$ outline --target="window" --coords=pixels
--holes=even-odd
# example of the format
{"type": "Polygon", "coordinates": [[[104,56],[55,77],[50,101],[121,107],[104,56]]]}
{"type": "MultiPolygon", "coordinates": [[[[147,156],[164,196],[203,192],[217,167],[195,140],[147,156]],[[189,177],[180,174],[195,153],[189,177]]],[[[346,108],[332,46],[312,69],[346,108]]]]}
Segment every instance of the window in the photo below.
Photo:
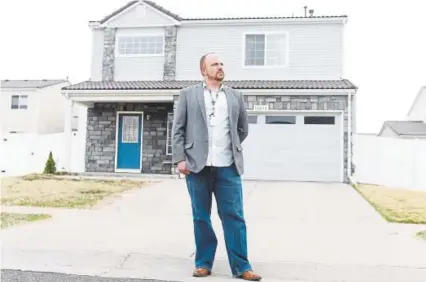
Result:
{"type": "Polygon", "coordinates": [[[304,123],[307,124],[335,124],[335,117],[333,116],[305,116],[304,119],[304,123]]]}
{"type": "Polygon", "coordinates": [[[296,124],[296,117],[294,116],[266,116],[265,119],[265,123],[268,124],[296,124]]]}
{"type": "Polygon", "coordinates": [[[138,138],[139,134],[139,118],[141,117],[135,116],[123,116],[122,125],[122,143],[137,143],[139,142],[138,138]]]}
{"type": "Polygon", "coordinates": [[[282,66],[286,65],[288,60],[287,56],[288,46],[287,48],[288,40],[288,35],[280,33],[263,34],[259,33],[260,34],[245,34],[245,66],[282,66]]]}
{"type": "Polygon", "coordinates": [[[164,43],[163,36],[151,35],[149,36],[122,36],[117,38],[118,44],[118,56],[149,55],[159,55],[163,54],[164,43]]]}
{"type": "Polygon", "coordinates": [[[166,149],[166,155],[172,155],[172,136],[173,118],[173,113],[168,113],[167,118],[167,132],[166,149]]]}
{"type": "Polygon", "coordinates": [[[11,104],[11,109],[27,109],[28,107],[28,96],[26,95],[12,95],[11,104]]]}
{"type": "Polygon", "coordinates": [[[250,115],[248,117],[248,123],[251,124],[257,124],[258,116],[250,115]]]}

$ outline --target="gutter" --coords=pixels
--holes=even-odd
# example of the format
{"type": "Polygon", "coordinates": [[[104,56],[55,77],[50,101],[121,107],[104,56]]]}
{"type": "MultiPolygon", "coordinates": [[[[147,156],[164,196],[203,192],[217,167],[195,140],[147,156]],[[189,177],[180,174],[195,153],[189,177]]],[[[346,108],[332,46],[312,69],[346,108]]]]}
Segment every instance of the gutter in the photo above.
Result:
{"type": "Polygon", "coordinates": [[[351,138],[352,132],[352,97],[351,92],[348,92],[348,126],[347,145],[347,176],[350,180],[351,179],[352,171],[351,167],[352,159],[352,149],[351,151],[352,145],[352,136],[351,138]]]}

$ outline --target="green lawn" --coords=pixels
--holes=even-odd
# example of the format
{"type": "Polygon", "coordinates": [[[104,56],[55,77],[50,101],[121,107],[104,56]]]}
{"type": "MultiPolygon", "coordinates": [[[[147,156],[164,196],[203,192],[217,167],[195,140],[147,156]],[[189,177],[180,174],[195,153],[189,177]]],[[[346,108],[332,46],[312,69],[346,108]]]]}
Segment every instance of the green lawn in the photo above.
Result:
{"type": "Polygon", "coordinates": [[[417,235],[418,236],[423,239],[426,240],[426,230],[424,231],[418,232],[417,235]]]}
{"type": "Polygon", "coordinates": [[[374,185],[360,184],[354,186],[355,188],[366,200],[370,202],[383,217],[390,222],[420,224],[426,224],[426,192],[386,187],[374,185]]]}
{"type": "Polygon", "coordinates": [[[30,222],[47,219],[51,218],[51,216],[46,214],[22,214],[12,213],[2,212],[1,215],[1,229],[24,223],[25,222],[30,222]]]}
{"type": "Polygon", "coordinates": [[[1,204],[8,206],[29,206],[44,207],[67,208],[81,208],[94,206],[100,201],[107,197],[117,195],[126,190],[141,188],[145,183],[141,181],[125,180],[104,180],[82,179],[78,178],[74,179],[63,178],[43,175],[30,175],[30,176],[15,178],[4,178],[1,186],[1,204]]]}

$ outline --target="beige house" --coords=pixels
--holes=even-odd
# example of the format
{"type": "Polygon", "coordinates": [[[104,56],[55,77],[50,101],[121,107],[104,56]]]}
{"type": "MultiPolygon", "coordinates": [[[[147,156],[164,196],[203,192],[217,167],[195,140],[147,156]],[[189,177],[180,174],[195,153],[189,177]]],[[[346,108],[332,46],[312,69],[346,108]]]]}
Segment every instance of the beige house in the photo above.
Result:
{"type": "Polygon", "coordinates": [[[60,132],[64,132],[64,116],[66,101],[61,92],[61,88],[70,85],[69,80],[1,80],[0,107],[0,135],[4,135],[14,133],[20,133],[43,134],[60,132]]]}

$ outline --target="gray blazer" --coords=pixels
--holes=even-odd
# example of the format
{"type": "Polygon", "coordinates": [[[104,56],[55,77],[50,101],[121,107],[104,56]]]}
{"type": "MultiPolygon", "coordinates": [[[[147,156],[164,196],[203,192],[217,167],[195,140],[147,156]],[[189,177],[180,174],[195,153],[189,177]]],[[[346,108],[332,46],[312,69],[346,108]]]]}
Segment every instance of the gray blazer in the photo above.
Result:
{"type": "MultiPolygon", "coordinates": [[[[173,154],[172,159],[174,164],[184,160],[187,162],[187,170],[197,173],[204,168],[207,160],[208,152],[208,133],[203,84],[199,83],[200,84],[181,90],[175,111],[172,133],[172,140],[173,154]]],[[[242,147],[242,143],[248,135],[248,125],[247,114],[242,93],[224,85],[223,89],[226,95],[229,112],[231,141],[234,160],[238,172],[241,176],[244,172],[242,147]]]]}

